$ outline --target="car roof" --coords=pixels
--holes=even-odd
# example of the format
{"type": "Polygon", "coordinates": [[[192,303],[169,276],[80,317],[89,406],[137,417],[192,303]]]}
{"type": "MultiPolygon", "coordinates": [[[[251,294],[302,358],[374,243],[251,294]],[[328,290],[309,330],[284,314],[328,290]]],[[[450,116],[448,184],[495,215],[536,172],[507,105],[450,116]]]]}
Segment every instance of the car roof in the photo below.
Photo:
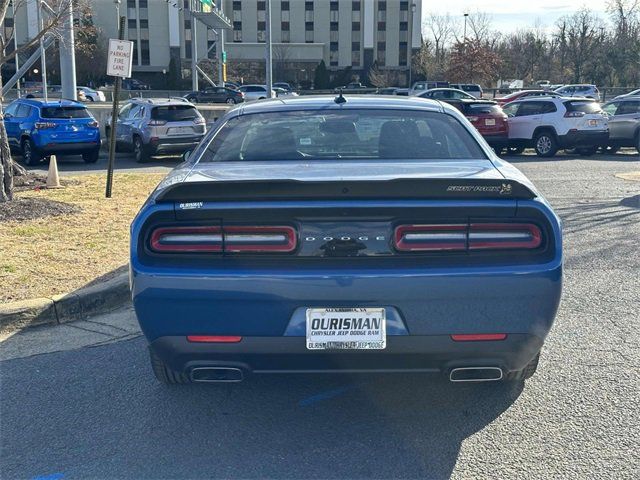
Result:
{"type": "Polygon", "coordinates": [[[87,107],[82,103],[77,101],[66,99],[45,100],[44,98],[20,98],[19,101],[26,104],[37,107],[44,107],[67,106],[76,106],[87,107]]]}
{"type": "Polygon", "coordinates": [[[286,97],[280,97],[276,99],[267,99],[240,105],[238,109],[239,115],[290,110],[304,110],[351,109],[366,108],[370,109],[379,108],[417,109],[435,111],[451,110],[458,111],[455,108],[434,100],[415,97],[407,97],[376,95],[344,95],[345,103],[334,102],[338,95],[308,95],[310,96],[286,97]]]}
{"type": "Polygon", "coordinates": [[[190,104],[189,101],[180,97],[176,97],[172,98],[134,98],[130,100],[130,103],[150,104],[155,105],[161,106],[172,105],[179,105],[190,104]]]}

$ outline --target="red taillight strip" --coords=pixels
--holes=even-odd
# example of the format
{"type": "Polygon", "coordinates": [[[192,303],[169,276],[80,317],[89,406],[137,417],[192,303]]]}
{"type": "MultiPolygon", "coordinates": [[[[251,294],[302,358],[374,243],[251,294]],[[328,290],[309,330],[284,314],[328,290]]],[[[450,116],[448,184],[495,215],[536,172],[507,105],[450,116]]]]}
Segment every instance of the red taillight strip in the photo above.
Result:
{"type": "Polygon", "coordinates": [[[394,234],[395,246],[398,251],[430,251],[453,250],[465,250],[467,238],[467,225],[457,224],[451,225],[403,225],[396,227],[394,234]]]}
{"type": "Polygon", "coordinates": [[[220,227],[204,226],[196,226],[192,227],[164,227],[154,230],[151,237],[151,247],[154,251],[163,252],[222,252],[223,248],[222,231],[220,227]]]}
{"type": "Polygon", "coordinates": [[[186,337],[189,342],[200,343],[237,343],[242,340],[242,336],[222,336],[200,335],[191,335],[186,337]]]}
{"type": "Polygon", "coordinates": [[[452,334],[451,336],[452,340],[457,341],[465,342],[466,341],[499,341],[504,340],[508,337],[506,333],[494,333],[492,334],[452,334]]]}
{"type": "Polygon", "coordinates": [[[296,231],[293,227],[285,226],[223,226],[224,236],[224,252],[289,252],[295,250],[297,243],[296,231]]]}
{"type": "Polygon", "coordinates": [[[512,249],[516,248],[531,249],[539,247],[542,242],[542,235],[540,230],[536,225],[530,224],[488,223],[476,223],[470,225],[469,232],[469,250],[488,249],[512,249]]]}

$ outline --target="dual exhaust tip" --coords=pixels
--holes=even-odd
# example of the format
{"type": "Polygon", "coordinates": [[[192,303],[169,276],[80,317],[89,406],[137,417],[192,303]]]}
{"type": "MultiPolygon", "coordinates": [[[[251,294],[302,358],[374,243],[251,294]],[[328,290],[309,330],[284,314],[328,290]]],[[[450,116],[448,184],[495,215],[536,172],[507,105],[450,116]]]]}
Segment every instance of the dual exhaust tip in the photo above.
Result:
{"type": "MultiPolygon", "coordinates": [[[[196,367],[191,370],[190,374],[192,382],[201,383],[234,383],[241,382],[244,378],[244,373],[242,369],[234,367],[196,367]]],[[[478,382],[497,381],[502,380],[504,375],[502,369],[498,367],[460,367],[451,370],[449,376],[450,382],[478,382]]]]}

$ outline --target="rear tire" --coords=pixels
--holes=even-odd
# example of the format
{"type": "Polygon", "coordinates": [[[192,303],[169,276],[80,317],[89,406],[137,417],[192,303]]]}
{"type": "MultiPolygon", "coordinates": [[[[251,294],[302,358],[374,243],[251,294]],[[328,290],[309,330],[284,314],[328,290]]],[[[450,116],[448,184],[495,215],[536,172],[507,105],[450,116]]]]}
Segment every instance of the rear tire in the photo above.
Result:
{"type": "Polygon", "coordinates": [[[149,157],[147,153],[141,138],[138,136],[133,137],[133,151],[136,163],[142,163],[148,160],[149,157]]]}
{"type": "Polygon", "coordinates": [[[526,380],[530,378],[534,375],[537,370],[538,365],[540,357],[540,353],[538,353],[522,370],[511,372],[505,375],[505,381],[513,381],[526,380]]]}
{"type": "Polygon", "coordinates": [[[83,161],[88,164],[92,164],[97,162],[99,158],[99,149],[95,149],[90,151],[89,151],[82,154],[83,161]]]}
{"type": "Polygon", "coordinates": [[[149,348],[151,366],[155,376],[160,382],[171,385],[176,384],[187,384],[191,383],[189,376],[183,373],[176,372],[172,370],[149,348]]]}
{"type": "Polygon", "coordinates": [[[40,164],[41,156],[37,150],[31,139],[23,139],[22,144],[21,142],[23,160],[26,165],[30,166],[34,166],[40,164]]]}
{"type": "Polygon", "coordinates": [[[553,157],[557,152],[558,148],[558,144],[554,134],[548,130],[544,130],[536,135],[534,142],[534,148],[538,156],[545,158],[553,157]]]}

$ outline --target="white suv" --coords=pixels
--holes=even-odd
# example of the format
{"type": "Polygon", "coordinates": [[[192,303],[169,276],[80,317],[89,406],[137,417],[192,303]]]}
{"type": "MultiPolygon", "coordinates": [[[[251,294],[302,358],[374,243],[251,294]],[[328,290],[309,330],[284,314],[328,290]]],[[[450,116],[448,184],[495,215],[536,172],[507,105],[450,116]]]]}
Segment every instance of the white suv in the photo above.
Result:
{"type": "Polygon", "coordinates": [[[527,147],[533,147],[537,155],[543,157],[553,157],[559,149],[576,149],[580,155],[590,155],[596,152],[598,147],[606,145],[608,141],[609,133],[608,121],[599,104],[595,100],[560,97],[528,97],[519,101],[515,101],[503,106],[503,111],[508,115],[509,133],[509,146],[512,151],[521,151],[527,147]]]}
{"type": "Polygon", "coordinates": [[[595,85],[583,84],[574,84],[572,85],[566,85],[555,90],[555,92],[565,97],[575,97],[590,98],[595,100],[600,101],[600,95],[599,91],[595,85]]]}

